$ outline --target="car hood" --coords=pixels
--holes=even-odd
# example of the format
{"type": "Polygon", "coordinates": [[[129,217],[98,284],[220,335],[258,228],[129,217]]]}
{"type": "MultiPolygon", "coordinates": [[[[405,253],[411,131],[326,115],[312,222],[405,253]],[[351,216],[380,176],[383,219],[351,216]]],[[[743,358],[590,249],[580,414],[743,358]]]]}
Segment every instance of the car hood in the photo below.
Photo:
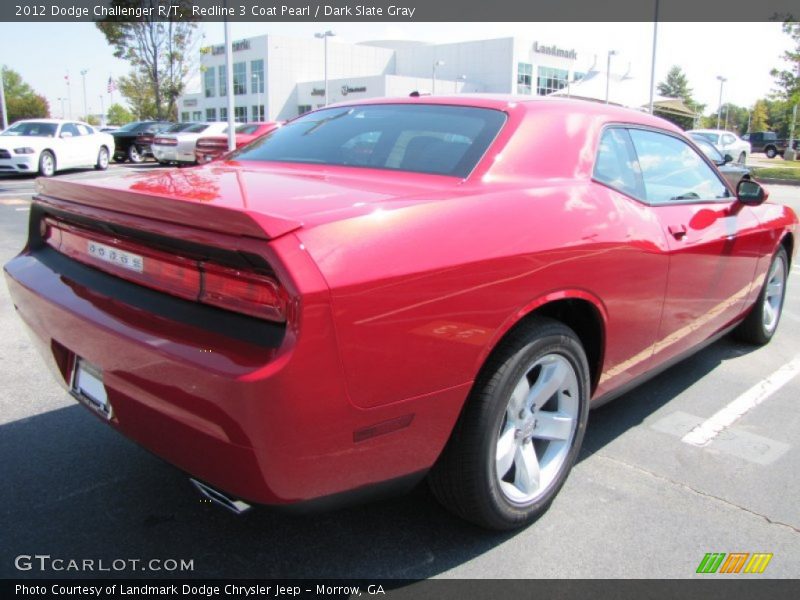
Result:
{"type": "Polygon", "coordinates": [[[27,136],[0,136],[0,148],[9,149],[18,148],[22,146],[30,146],[36,148],[40,148],[54,139],[51,137],[27,136]]]}
{"type": "Polygon", "coordinates": [[[442,198],[455,194],[462,180],[452,177],[341,167],[298,166],[275,163],[226,163],[183,169],[172,169],[147,173],[136,173],[83,181],[55,180],[39,180],[40,190],[44,195],[145,217],[234,233],[272,238],[302,226],[308,226],[442,198]],[[243,215],[260,225],[262,231],[249,227],[233,232],[231,223],[243,224],[243,215]]]}

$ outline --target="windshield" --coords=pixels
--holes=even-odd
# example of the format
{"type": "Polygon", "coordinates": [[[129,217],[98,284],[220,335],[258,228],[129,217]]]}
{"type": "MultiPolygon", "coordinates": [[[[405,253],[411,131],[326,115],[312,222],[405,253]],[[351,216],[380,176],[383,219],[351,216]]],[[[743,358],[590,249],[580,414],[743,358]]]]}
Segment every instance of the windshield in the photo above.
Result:
{"type": "Polygon", "coordinates": [[[505,120],[505,113],[493,109],[425,104],[364,105],[325,109],[302,116],[234,154],[232,159],[349,166],[465,177],[471,172],[497,134],[505,120]]]}
{"type": "Polygon", "coordinates": [[[23,136],[46,137],[55,137],[58,125],[54,123],[38,122],[32,122],[20,122],[13,125],[4,131],[0,135],[7,136],[23,136]]]}
{"type": "Polygon", "coordinates": [[[692,139],[705,155],[712,161],[716,163],[724,162],[724,159],[720,153],[706,138],[701,135],[692,134],[692,139]]]}
{"type": "Polygon", "coordinates": [[[120,132],[133,132],[142,130],[146,128],[152,124],[151,122],[132,122],[122,126],[115,131],[120,132]]]}
{"type": "Polygon", "coordinates": [[[186,122],[178,123],[171,126],[162,132],[164,133],[175,133],[185,131],[191,127],[194,123],[186,122]]]}
{"type": "Polygon", "coordinates": [[[697,139],[698,136],[704,138],[709,141],[713,144],[717,144],[719,141],[719,136],[720,135],[706,132],[696,132],[691,134],[693,138],[697,139]]]}

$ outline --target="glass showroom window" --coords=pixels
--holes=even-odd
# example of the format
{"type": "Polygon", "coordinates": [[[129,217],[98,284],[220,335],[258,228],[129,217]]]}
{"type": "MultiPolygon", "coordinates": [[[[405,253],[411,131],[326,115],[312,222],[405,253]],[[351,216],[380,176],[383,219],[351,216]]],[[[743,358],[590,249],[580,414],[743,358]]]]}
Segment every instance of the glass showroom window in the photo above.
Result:
{"type": "Polygon", "coordinates": [[[532,88],[532,65],[529,63],[523,63],[518,63],[517,82],[517,93],[530,95],[532,88]]]}
{"type": "Polygon", "coordinates": [[[264,105],[253,105],[252,108],[251,113],[253,116],[253,121],[264,122],[264,105]]]}
{"type": "Polygon", "coordinates": [[[236,122],[243,123],[247,122],[247,107],[234,107],[234,118],[236,122]]]}
{"type": "Polygon", "coordinates": [[[227,82],[226,75],[226,66],[222,65],[218,67],[219,79],[219,94],[221,97],[226,95],[227,91],[226,82],[227,82]]]}
{"type": "Polygon", "coordinates": [[[212,122],[216,121],[216,109],[212,108],[207,108],[206,111],[206,121],[212,122]]]}
{"type": "Polygon", "coordinates": [[[212,97],[215,95],[216,82],[215,77],[216,73],[215,69],[212,67],[205,70],[204,75],[204,80],[205,98],[212,97]]]}
{"type": "Polygon", "coordinates": [[[298,108],[298,115],[302,115],[312,110],[312,106],[310,105],[299,105],[298,108]]]}
{"type": "Polygon", "coordinates": [[[222,107],[221,109],[220,107],[220,121],[227,121],[228,116],[227,109],[226,107],[222,107]]]}
{"type": "Polygon", "coordinates": [[[233,85],[234,95],[242,95],[247,93],[246,76],[246,62],[233,63],[233,85]]]}
{"type": "Polygon", "coordinates": [[[547,95],[566,87],[568,82],[568,71],[566,70],[547,67],[538,67],[537,95],[547,95]]]}
{"type": "Polygon", "coordinates": [[[190,120],[190,113],[188,112],[182,112],[181,115],[181,121],[184,122],[189,122],[190,120]]]}
{"type": "Polygon", "coordinates": [[[264,63],[263,59],[259,59],[251,61],[251,93],[264,93],[264,63]]]}
{"type": "Polygon", "coordinates": [[[200,111],[194,111],[193,114],[193,121],[200,122],[202,119],[202,112],[200,111]]]}

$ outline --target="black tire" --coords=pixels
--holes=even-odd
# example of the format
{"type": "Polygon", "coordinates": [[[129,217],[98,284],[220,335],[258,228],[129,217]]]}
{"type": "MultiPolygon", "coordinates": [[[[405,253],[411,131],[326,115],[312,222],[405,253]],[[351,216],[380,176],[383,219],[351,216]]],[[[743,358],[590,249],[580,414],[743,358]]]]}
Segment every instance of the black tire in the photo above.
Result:
{"type": "Polygon", "coordinates": [[[777,150],[774,146],[769,146],[765,148],[765,153],[767,157],[771,159],[776,157],[777,155],[777,150]]]}
{"type": "Polygon", "coordinates": [[[734,331],[735,337],[744,342],[756,345],[764,345],[769,343],[777,330],[781,315],[786,291],[786,282],[789,272],[789,265],[788,256],[785,248],[781,246],[772,259],[758,298],[745,319],[734,331]],[[766,302],[771,275],[777,269],[782,269],[783,278],[782,287],[780,292],[777,308],[773,308],[777,314],[773,321],[764,315],[767,310],[766,302]],[[766,325],[765,320],[770,322],[766,325]]]}
{"type": "Polygon", "coordinates": [[[54,175],[56,171],[56,162],[54,154],[48,150],[44,150],[40,156],[38,171],[40,176],[45,177],[50,177],[54,175]]]}
{"type": "Polygon", "coordinates": [[[589,368],[585,353],[577,336],[570,328],[552,319],[538,317],[525,323],[512,332],[492,354],[477,379],[449,441],[428,477],[430,488],[440,502],[457,515],[482,527],[497,530],[510,530],[528,525],[545,512],[565,481],[575,461],[581,446],[587,424],[590,389],[589,368]],[[554,355],[566,361],[575,376],[575,388],[578,392],[576,415],[570,439],[564,442],[566,453],[552,481],[527,502],[514,503],[501,488],[496,466],[497,444],[501,429],[507,426],[507,413],[513,390],[536,362],[554,355]]]}
{"type": "Polygon", "coordinates": [[[158,164],[162,166],[169,166],[170,164],[168,161],[158,160],[158,164]]]}
{"type": "Polygon", "coordinates": [[[747,157],[745,152],[741,152],[738,158],[737,162],[741,165],[745,165],[747,157]]]}
{"type": "Polygon", "coordinates": [[[143,162],[144,158],[142,154],[136,145],[132,144],[129,148],[127,153],[128,159],[131,163],[138,164],[143,162]]]}
{"type": "Polygon", "coordinates": [[[99,150],[95,167],[96,170],[104,170],[108,169],[109,163],[109,153],[108,149],[103,145],[99,150]]]}

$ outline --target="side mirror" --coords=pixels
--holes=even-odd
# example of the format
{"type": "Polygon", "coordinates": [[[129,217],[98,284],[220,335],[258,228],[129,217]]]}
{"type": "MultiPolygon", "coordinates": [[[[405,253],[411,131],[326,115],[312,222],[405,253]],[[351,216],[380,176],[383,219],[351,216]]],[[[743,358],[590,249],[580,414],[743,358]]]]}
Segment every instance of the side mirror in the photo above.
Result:
{"type": "Polygon", "coordinates": [[[73,137],[73,134],[70,132],[62,132],[60,135],[61,138],[65,138],[64,139],[73,137]]]}
{"type": "Polygon", "coordinates": [[[731,155],[726,153],[724,156],[724,163],[722,164],[727,164],[733,161],[735,159],[731,155]]]}
{"type": "Polygon", "coordinates": [[[749,179],[743,179],[738,182],[736,190],[737,194],[737,200],[744,205],[755,206],[762,204],[768,198],[768,192],[758,183],[749,179]]]}

